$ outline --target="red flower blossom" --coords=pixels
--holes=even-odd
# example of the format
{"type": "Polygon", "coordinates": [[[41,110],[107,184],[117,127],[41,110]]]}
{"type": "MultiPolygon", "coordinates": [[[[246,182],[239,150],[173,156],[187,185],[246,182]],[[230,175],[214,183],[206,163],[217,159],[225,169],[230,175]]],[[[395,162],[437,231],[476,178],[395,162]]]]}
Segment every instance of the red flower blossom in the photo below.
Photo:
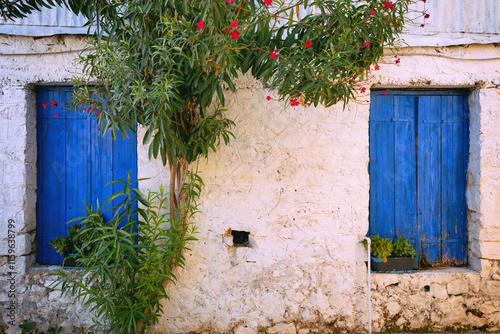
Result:
{"type": "Polygon", "coordinates": [[[60,116],[56,111],[55,118],[56,118],[60,116]]]}
{"type": "Polygon", "coordinates": [[[267,98],[265,98],[269,101],[273,98],[269,97],[271,96],[267,96],[267,98]]]}
{"type": "Polygon", "coordinates": [[[300,104],[298,100],[297,102],[297,99],[292,99],[291,102],[291,106],[298,106],[300,104]]]}
{"type": "Polygon", "coordinates": [[[305,43],[305,47],[308,48],[310,48],[312,45],[312,43],[308,38],[305,43]]]}
{"type": "Polygon", "coordinates": [[[388,92],[383,92],[382,95],[385,96],[386,96],[386,93],[388,92]]]}
{"type": "Polygon", "coordinates": [[[430,17],[430,14],[426,13],[424,16],[425,19],[426,17],[426,19],[430,17]]]}
{"type": "Polygon", "coordinates": [[[100,111],[98,111],[97,110],[96,115],[99,115],[100,113],[100,111]]]}
{"type": "Polygon", "coordinates": [[[204,27],[204,21],[202,20],[198,23],[196,23],[196,25],[198,28],[199,29],[203,29],[204,27]]]}
{"type": "Polygon", "coordinates": [[[383,9],[388,9],[392,10],[394,7],[393,3],[390,1],[384,1],[383,6],[384,6],[383,9]]]}
{"type": "Polygon", "coordinates": [[[42,103],[43,108],[46,109],[47,107],[47,103],[42,103]]]}
{"type": "Polygon", "coordinates": [[[267,6],[271,6],[272,2],[272,0],[264,0],[264,2],[267,6]]]}
{"type": "Polygon", "coordinates": [[[230,33],[231,32],[231,28],[230,27],[225,30],[226,33],[230,33]]]}
{"type": "Polygon", "coordinates": [[[376,13],[375,9],[371,9],[370,14],[370,15],[374,15],[376,13]]]}
{"type": "Polygon", "coordinates": [[[421,0],[425,3],[426,3],[426,0],[421,0]]]}
{"type": "Polygon", "coordinates": [[[379,65],[375,65],[375,70],[379,70],[380,68],[380,66],[379,65]]]}
{"type": "Polygon", "coordinates": [[[239,25],[238,24],[236,21],[232,21],[230,25],[231,25],[231,27],[235,28],[239,25]]]}
{"type": "Polygon", "coordinates": [[[425,24],[421,24],[420,27],[423,27],[421,28],[425,27],[425,24]]]}
{"type": "Polygon", "coordinates": [[[395,62],[397,64],[401,63],[400,62],[400,58],[397,58],[395,62]]]}
{"type": "Polygon", "coordinates": [[[366,42],[363,42],[364,47],[365,46],[369,46],[370,42],[368,41],[364,41],[366,42]]]}
{"type": "Polygon", "coordinates": [[[52,98],[50,105],[53,107],[57,106],[58,105],[52,98]]]}
{"type": "Polygon", "coordinates": [[[361,93],[365,93],[366,89],[367,88],[363,87],[361,89],[361,93]]]}
{"type": "Polygon", "coordinates": [[[91,111],[91,108],[90,107],[87,109],[88,113],[92,112],[91,111]]]}
{"type": "Polygon", "coordinates": [[[236,30],[234,30],[234,31],[230,33],[231,37],[232,40],[236,40],[239,39],[240,33],[236,30]]]}
{"type": "Polygon", "coordinates": [[[270,57],[271,59],[275,59],[277,54],[277,50],[275,50],[271,53],[270,57]]]}
{"type": "Polygon", "coordinates": [[[234,1],[232,0],[225,0],[226,2],[231,3],[234,1]]]}

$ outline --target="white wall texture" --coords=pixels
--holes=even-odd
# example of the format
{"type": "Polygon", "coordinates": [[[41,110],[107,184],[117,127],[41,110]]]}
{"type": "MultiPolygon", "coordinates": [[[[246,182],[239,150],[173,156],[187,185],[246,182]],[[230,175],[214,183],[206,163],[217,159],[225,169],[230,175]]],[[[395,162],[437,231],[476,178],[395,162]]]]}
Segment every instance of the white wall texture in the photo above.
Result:
{"type": "MultiPolygon", "coordinates": [[[[359,241],[368,231],[369,176],[368,171],[368,127],[369,91],[344,110],[339,106],[328,108],[284,107],[282,103],[266,100],[266,95],[275,96],[249,77],[241,77],[235,93],[227,92],[227,117],[235,121],[235,139],[198,165],[206,185],[199,203],[202,212],[196,217],[200,241],[190,243],[192,251],[187,253],[186,269],[177,271],[178,284],[166,286],[171,299],[164,302],[164,315],[157,327],[159,333],[215,332],[224,333],[307,333],[311,330],[361,330],[366,328],[366,255],[359,241]],[[251,248],[233,247],[227,236],[230,229],[250,232],[251,248]]],[[[478,327],[490,330],[500,330],[500,134],[500,49],[493,45],[406,49],[400,51],[401,63],[395,64],[392,54],[365,86],[375,88],[470,88],[471,134],[467,197],[470,267],[423,270],[407,274],[374,274],[372,285],[374,330],[401,328],[414,329],[429,327],[436,329],[478,327]]],[[[45,274],[53,269],[35,266],[36,185],[35,98],[32,87],[38,83],[60,84],[79,71],[72,63],[74,52],[40,56],[0,56],[0,186],[0,276],[6,272],[6,225],[9,218],[16,221],[17,268],[16,293],[18,311],[16,321],[32,319],[46,326],[64,324],[67,332],[89,324],[89,316],[70,300],[59,299],[57,291],[51,291],[45,274]]],[[[0,54],[80,49],[83,40],[73,37],[36,38],[0,36],[0,54]]],[[[146,148],[139,144],[139,177],[153,177],[141,185],[144,190],[168,182],[168,172],[158,161],[148,161],[146,148]]],[[[3,276],[0,280],[0,304],[7,305],[7,283],[3,276]]]]}

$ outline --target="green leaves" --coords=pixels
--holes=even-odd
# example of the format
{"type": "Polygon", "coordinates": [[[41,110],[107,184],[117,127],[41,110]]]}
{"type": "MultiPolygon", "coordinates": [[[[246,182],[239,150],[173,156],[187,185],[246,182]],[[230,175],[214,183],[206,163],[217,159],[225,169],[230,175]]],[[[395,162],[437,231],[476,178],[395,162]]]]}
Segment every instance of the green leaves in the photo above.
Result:
{"type": "Polygon", "coordinates": [[[147,197],[130,185],[137,181],[113,181],[124,185],[123,190],[111,195],[103,205],[95,208],[86,206],[87,215],[74,219],[77,223],[78,232],[74,239],[80,244],[76,247],[78,269],[69,272],[62,270],[52,275],[58,276],[54,286],[60,286],[63,295],[71,295],[82,301],[85,306],[96,311],[98,316],[94,328],[108,329],[112,333],[141,333],[146,331],[158,320],[162,308],[160,301],[168,297],[162,283],[167,280],[175,283],[177,279],[172,272],[173,267],[184,267],[185,259],[182,253],[186,249],[186,241],[195,240],[193,236],[196,229],[188,223],[186,217],[190,217],[197,212],[197,206],[192,204],[201,189],[202,182],[198,175],[191,173],[189,177],[190,183],[185,185],[188,200],[184,216],[180,215],[170,221],[168,213],[168,199],[162,185],[158,192],[149,192],[147,197]],[[102,214],[111,203],[119,203],[108,209],[112,214],[112,220],[105,221],[102,214]],[[99,318],[103,318],[107,324],[103,324],[99,318]],[[144,219],[138,220],[138,215],[144,219]]]}

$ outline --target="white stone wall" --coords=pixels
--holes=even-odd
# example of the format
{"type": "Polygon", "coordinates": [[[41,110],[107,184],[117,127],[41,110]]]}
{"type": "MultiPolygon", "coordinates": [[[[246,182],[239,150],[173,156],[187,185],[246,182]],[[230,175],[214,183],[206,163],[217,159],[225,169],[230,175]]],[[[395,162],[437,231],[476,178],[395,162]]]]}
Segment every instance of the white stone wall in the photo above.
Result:
{"type": "MultiPolygon", "coordinates": [[[[72,76],[80,72],[73,62],[76,52],[66,52],[73,50],[81,50],[84,45],[83,38],[63,36],[38,39],[0,35],[0,185],[1,189],[0,194],[0,306],[4,311],[14,300],[15,310],[15,322],[20,324],[24,320],[34,321],[45,330],[50,326],[64,325],[66,332],[74,332],[76,328],[92,324],[90,314],[84,311],[71,300],[59,298],[61,291],[52,291],[49,287],[51,280],[45,275],[54,268],[36,266],[36,186],[37,182],[36,165],[36,102],[35,83],[67,84],[72,76]],[[15,260],[13,264],[8,263],[8,221],[15,222],[15,260]],[[7,278],[14,278],[12,287],[7,278]],[[8,276],[9,271],[16,273],[8,276]]],[[[1,311],[0,326],[8,326],[9,312],[1,311]]],[[[20,333],[19,328],[10,326],[8,333],[20,333]]]]}
{"type": "MultiPolygon", "coordinates": [[[[369,90],[344,110],[339,106],[328,108],[284,107],[282,103],[266,100],[266,95],[275,96],[249,77],[238,79],[236,93],[227,92],[227,117],[235,121],[235,139],[198,165],[206,186],[200,200],[201,213],[196,218],[199,241],[190,244],[192,251],[187,253],[186,269],[177,271],[178,284],[166,286],[171,299],[164,302],[164,315],[157,327],[157,332],[178,333],[209,331],[227,333],[307,333],[311,330],[363,330],[367,324],[366,254],[359,241],[368,231],[369,198],[368,147],[369,90]],[[250,232],[251,248],[231,246],[230,229],[250,232]]],[[[500,69],[500,50],[493,45],[440,48],[421,48],[401,51],[401,64],[395,64],[392,55],[364,86],[368,88],[470,88],[470,153],[467,192],[470,267],[420,271],[410,274],[374,274],[372,284],[374,329],[409,328],[480,327],[491,330],[500,330],[500,131],[499,103],[500,69]]],[[[35,266],[36,192],[36,112],[33,85],[38,83],[61,84],[79,71],[72,63],[75,53],[41,55],[0,56],[0,186],[0,275],[0,303],[3,308],[8,302],[6,277],[7,225],[9,219],[16,221],[16,285],[17,321],[24,319],[35,320],[44,326],[64,324],[67,333],[90,323],[89,315],[69,299],[59,299],[57,291],[50,291],[46,273],[53,269],[35,266]]],[[[82,49],[82,38],[62,36],[38,39],[0,36],[0,53],[31,53],[82,49]]],[[[140,187],[144,190],[168,182],[168,171],[157,161],[149,161],[146,148],[138,143],[139,177],[152,177],[140,187]]]]}
{"type": "MultiPolygon", "coordinates": [[[[206,186],[200,202],[202,212],[197,219],[200,241],[192,243],[185,270],[178,271],[178,286],[168,286],[170,301],[165,302],[165,313],[157,332],[179,333],[208,330],[219,332],[253,333],[266,327],[268,332],[305,333],[312,329],[336,329],[362,330],[367,324],[366,279],[365,254],[359,242],[368,229],[369,176],[367,172],[368,142],[369,91],[343,111],[341,106],[330,108],[284,108],[281,103],[265,101],[266,95],[274,96],[251,80],[243,78],[236,94],[228,94],[228,117],[236,122],[235,139],[199,165],[206,186]],[[249,231],[252,248],[230,247],[224,238],[230,229],[249,231]]],[[[471,88],[469,103],[471,111],[470,164],[467,189],[470,268],[436,269],[401,275],[373,274],[373,330],[433,328],[437,330],[454,327],[498,330],[500,323],[500,283],[498,274],[500,186],[499,114],[500,52],[496,46],[466,46],[450,48],[401,50],[401,64],[396,64],[394,55],[389,55],[365,86],[375,88],[471,88]]]]}

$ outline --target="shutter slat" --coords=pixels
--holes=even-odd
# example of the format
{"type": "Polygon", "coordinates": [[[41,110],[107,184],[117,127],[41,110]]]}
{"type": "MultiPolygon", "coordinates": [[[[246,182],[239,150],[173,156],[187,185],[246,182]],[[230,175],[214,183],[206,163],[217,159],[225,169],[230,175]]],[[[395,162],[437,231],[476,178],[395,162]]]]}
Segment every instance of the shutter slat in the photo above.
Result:
{"type": "MultiPolygon", "coordinates": [[[[371,182],[370,199],[370,235],[378,234],[382,237],[393,237],[395,229],[394,200],[394,123],[390,122],[376,121],[370,123],[370,178],[371,182]]],[[[383,99],[382,96],[374,96],[370,117],[370,121],[375,120],[386,119],[394,117],[392,96],[383,99]]]]}
{"type": "Polygon", "coordinates": [[[42,91],[38,97],[38,111],[41,115],[40,121],[38,125],[38,138],[39,142],[38,151],[39,170],[38,175],[38,187],[37,194],[38,198],[37,235],[37,254],[39,263],[53,264],[62,263],[62,256],[56,253],[55,251],[49,244],[52,239],[66,235],[66,229],[65,224],[60,222],[65,222],[65,180],[66,176],[65,167],[65,138],[66,130],[64,118],[54,118],[56,112],[61,112],[61,108],[48,106],[45,109],[42,104],[59,98],[60,91],[42,91]]]}
{"type": "Polygon", "coordinates": [[[402,119],[410,119],[412,122],[395,122],[395,146],[395,225],[396,223],[395,234],[391,237],[395,240],[399,234],[409,239],[414,245],[418,244],[417,208],[416,199],[417,192],[416,185],[416,151],[415,106],[415,96],[394,96],[394,108],[396,116],[402,119]]]}
{"type": "MultiPolygon", "coordinates": [[[[463,129],[465,125],[461,122],[443,123],[442,128],[442,180],[443,200],[442,198],[443,226],[442,236],[443,240],[443,262],[449,262],[453,261],[461,263],[465,258],[465,244],[462,242],[450,242],[454,239],[461,238],[465,233],[466,218],[465,205],[465,173],[463,161],[465,148],[464,147],[463,129]]],[[[450,97],[442,97],[442,109],[444,121],[451,121],[455,119],[464,119],[464,100],[462,96],[452,96],[450,97]]]]}
{"type": "MultiPolygon", "coordinates": [[[[104,186],[113,180],[112,146],[112,138],[109,132],[104,136],[101,135],[95,116],[92,116],[90,121],[91,125],[91,136],[92,140],[91,151],[92,160],[91,169],[91,181],[92,203],[96,203],[98,201],[101,206],[110,195],[114,192],[111,186],[104,186]]],[[[108,211],[104,213],[104,218],[107,220],[111,219],[112,213],[108,211]]],[[[109,204],[106,208],[110,208],[109,204]]]]}
{"type": "MultiPolygon", "coordinates": [[[[418,191],[418,202],[420,233],[421,241],[441,239],[441,171],[439,166],[441,161],[440,142],[440,122],[430,123],[424,121],[433,121],[440,120],[440,96],[420,96],[418,99],[418,150],[417,165],[418,179],[417,183],[418,191]]],[[[420,245],[420,251],[428,263],[433,264],[437,261],[441,261],[441,244],[432,243],[430,244],[422,242],[420,245]]]]}

